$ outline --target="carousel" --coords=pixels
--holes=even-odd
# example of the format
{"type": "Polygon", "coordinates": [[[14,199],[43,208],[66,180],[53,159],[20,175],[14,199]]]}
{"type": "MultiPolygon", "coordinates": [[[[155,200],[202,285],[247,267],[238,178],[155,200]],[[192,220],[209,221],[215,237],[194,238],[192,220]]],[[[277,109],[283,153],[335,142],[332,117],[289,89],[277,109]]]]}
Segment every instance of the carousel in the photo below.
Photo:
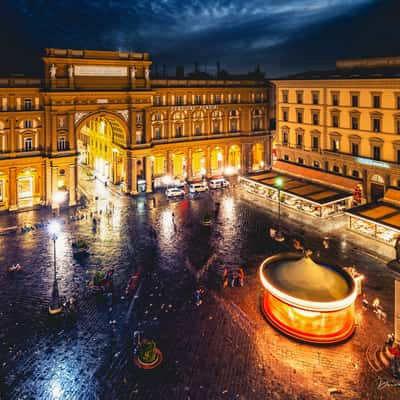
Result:
{"type": "Polygon", "coordinates": [[[310,253],[305,254],[293,253],[280,253],[264,260],[260,267],[260,279],[266,291],[261,304],[262,311],[269,322],[279,330],[290,336],[303,341],[315,343],[337,343],[345,340],[353,334],[355,328],[354,303],[357,296],[356,284],[352,276],[347,272],[338,267],[319,264],[312,259],[310,253]]]}

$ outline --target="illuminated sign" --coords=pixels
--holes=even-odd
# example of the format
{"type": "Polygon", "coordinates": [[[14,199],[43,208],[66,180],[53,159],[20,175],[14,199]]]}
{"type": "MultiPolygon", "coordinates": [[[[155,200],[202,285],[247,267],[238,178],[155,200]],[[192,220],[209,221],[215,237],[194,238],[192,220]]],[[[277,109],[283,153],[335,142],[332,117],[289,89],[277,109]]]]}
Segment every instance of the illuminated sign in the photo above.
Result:
{"type": "Polygon", "coordinates": [[[390,168],[390,165],[387,163],[370,159],[366,158],[358,157],[356,157],[356,161],[360,164],[366,165],[374,167],[386,168],[386,169],[390,168]]]}

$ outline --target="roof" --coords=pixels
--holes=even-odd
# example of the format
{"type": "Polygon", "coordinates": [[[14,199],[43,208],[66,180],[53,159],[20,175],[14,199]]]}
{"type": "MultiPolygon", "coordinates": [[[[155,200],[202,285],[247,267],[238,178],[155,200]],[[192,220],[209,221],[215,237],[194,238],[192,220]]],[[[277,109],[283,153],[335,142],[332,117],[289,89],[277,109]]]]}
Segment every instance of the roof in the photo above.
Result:
{"type": "Polygon", "coordinates": [[[350,209],[346,211],[347,215],[358,217],[376,224],[382,225],[400,232],[400,207],[393,203],[385,201],[379,201],[381,202],[367,204],[350,209]]]}
{"type": "Polygon", "coordinates": [[[283,257],[268,265],[263,271],[264,276],[272,286],[285,294],[295,298],[312,302],[331,302],[344,299],[352,294],[354,287],[354,283],[351,277],[344,271],[337,267],[318,264],[309,257],[303,257],[296,259],[292,257],[283,257]]]}
{"type": "Polygon", "coordinates": [[[350,193],[330,188],[324,185],[319,184],[285,174],[281,174],[275,171],[269,171],[271,172],[249,176],[247,178],[272,188],[277,189],[276,181],[279,177],[282,181],[281,191],[288,194],[301,198],[321,206],[348,198],[352,196],[350,193]]]}
{"type": "Polygon", "coordinates": [[[274,80],[323,80],[356,79],[373,79],[396,78],[400,78],[400,69],[399,65],[394,67],[366,68],[343,68],[331,70],[312,71],[308,71],[292,74],[294,75],[285,76],[273,79],[274,80]]]}
{"type": "Polygon", "coordinates": [[[355,178],[345,177],[320,170],[283,161],[276,161],[273,166],[274,169],[283,173],[288,173],[301,178],[307,178],[313,181],[324,184],[328,184],[338,188],[338,189],[353,192],[357,184],[361,182],[361,180],[355,178]]]}

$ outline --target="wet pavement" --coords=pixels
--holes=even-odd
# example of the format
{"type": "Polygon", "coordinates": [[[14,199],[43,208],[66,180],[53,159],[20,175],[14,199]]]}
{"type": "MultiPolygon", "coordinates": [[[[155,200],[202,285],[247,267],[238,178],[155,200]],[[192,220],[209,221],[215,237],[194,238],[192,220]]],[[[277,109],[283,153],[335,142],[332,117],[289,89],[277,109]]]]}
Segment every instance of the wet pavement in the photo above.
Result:
{"type": "MultiPolygon", "coordinates": [[[[324,347],[301,344],[278,333],[264,320],[259,311],[259,299],[263,292],[258,277],[258,266],[266,256],[291,247],[289,241],[281,245],[269,239],[268,228],[276,223],[276,214],[269,204],[260,204],[260,200],[236,188],[220,190],[179,201],[167,201],[162,193],[157,193],[155,207],[151,196],[141,195],[135,198],[119,194],[116,188],[108,189],[98,181],[80,181],[88,198],[88,208],[82,210],[84,220],[69,222],[68,216],[76,211],[61,212],[62,230],[56,243],[59,290],[62,296],[73,297],[77,300],[78,316],[66,315],[51,318],[47,312],[53,277],[53,246],[46,228],[0,237],[0,399],[325,399],[394,399],[400,397],[400,388],[390,386],[378,391],[379,375],[370,368],[366,355],[370,346],[381,345],[389,332],[393,332],[393,273],[387,269],[385,262],[364,252],[358,245],[343,240],[339,231],[328,250],[321,250],[322,239],[317,227],[302,225],[303,221],[283,220],[288,237],[304,238],[307,248],[321,251],[321,256],[343,265],[355,264],[366,277],[364,290],[370,300],[378,296],[388,316],[385,323],[357,303],[356,334],[344,344],[324,347]],[[195,275],[207,263],[220,265],[243,266],[247,274],[244,288],[206,289],[202,303],[198,308],[192,300],[196,286],[195,275]],[[163,353],[164,361],[155,371],[140,371],[133,366],[131,341],[134,330],[142,330],[145,336],[154,339],[163,353]],[[95,271],[106,271],[114,268],[114,295],[112,299],[98,298],[88,291],[87,284],[95,271]],[[130,277],[141,265],[143,269],[142,281],[132,302],[125,298],[125,288],[130,277]],[[80,237],[90,243],[90,256],[80,261],[73,259],[71,243],[80,237]],[[216,200],[221,203],[220,211],[210,228],[201,224],[204,214],[214,209],[216,200]],[[10,276],[5,267],[17,262],[24,266],[24,270],[10,276]],[[92,228],[89,212],[97,213],[101,221],[95,233],[92,228]],[[328,389],[336,388],[337,392],[329,398],[328,389]],[[106,207],[113,210],[111,217],[105,214],[106,207]]],[[[0,216],[0,227],[48,220],[51,212],[31,212],[0,216]]]]}

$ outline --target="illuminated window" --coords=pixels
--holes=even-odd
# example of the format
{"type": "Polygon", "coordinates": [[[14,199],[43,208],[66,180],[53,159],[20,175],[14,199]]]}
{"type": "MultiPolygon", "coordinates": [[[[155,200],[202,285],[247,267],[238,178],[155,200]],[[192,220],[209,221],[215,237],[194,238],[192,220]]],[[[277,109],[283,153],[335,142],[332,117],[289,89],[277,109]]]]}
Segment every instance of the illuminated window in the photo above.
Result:
{"type": "Polygon", "coordinates": [[[58,149],[59,151],[63,151],[66,150],[66,141],[64,137],[60,137],[59,139],[58,137],[58,149]]]}
{"type": "Polygon", "coordinates": [[[380,108],[381,100],[380,95],[374,95],[373,98],[373,107],[376,108],[380,108]]]}
{"type": "Polygon", "coordinates": [[[379,161],[381,158],[381,148],[378,146],[373,146],[373,159],[379,161]]]}
{"type": "Polygon", "coordinates": [[[352,155],[354,156],[358,156],[359,154],[359,145],[356,143],[351,143],[351,147],[352,155]]]}
{"type": "Polygon", "coordinates": [[[24,150],[27,151],[31,151],[33,147],[33,142],[32,138],[24,138],[24,150]]]}
{"type": "Polygon", "coordinates": [[[302,104],[303,102],[303,92],[297,92],[296,94],[297,102],[298,104],[302,104]]]}
{"type": "Polygon", "coordinates": [[[24,99],[24,110],[28,111],[32,110],[32,99],[24,99]]]}

